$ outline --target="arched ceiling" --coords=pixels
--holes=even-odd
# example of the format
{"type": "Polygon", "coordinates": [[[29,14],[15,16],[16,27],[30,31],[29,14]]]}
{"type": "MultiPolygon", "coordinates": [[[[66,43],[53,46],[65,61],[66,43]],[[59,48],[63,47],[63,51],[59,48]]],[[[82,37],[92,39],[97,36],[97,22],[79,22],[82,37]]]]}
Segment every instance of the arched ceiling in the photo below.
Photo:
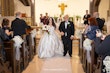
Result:
{"type": "Polygon", "coordinates": [[[18,0],[20,1],[26,6],[30,6],[31,4],[31,0],[18,0]]]}

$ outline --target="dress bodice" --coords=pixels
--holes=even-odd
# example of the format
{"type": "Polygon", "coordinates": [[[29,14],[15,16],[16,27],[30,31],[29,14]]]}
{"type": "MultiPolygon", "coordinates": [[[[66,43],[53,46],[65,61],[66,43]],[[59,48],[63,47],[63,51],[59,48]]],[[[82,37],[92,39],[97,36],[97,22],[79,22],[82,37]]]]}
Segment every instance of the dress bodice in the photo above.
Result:
{"type": "MultiPolygon", "coordinates": [[[[55,27],[51,26],[48,26],[48,29],[47,29],[49,33],[49,35],[51,35],[55,34],[55,27]]],[[[46,33],[47,33],[47,32],[46,31],[46,33]]]]}

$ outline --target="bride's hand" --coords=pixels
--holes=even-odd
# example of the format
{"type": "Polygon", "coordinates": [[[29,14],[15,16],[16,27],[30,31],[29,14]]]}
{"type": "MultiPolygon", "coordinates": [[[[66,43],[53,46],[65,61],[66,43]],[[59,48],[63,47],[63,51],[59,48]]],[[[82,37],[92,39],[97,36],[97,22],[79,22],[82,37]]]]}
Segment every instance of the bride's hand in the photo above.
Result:
{"type": "Polygon", "coordinates": [[[65,35],[64,34],[64,32],[60,32],[61,36],[65,35]]]}

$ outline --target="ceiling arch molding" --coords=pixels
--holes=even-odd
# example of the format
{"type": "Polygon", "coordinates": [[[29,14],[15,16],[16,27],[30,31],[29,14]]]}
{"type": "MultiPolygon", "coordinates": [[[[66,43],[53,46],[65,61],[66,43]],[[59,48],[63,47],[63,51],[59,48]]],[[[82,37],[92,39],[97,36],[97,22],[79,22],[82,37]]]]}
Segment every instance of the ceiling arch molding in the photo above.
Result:
{"type": "Polygon", "coordinates": [[[26,6],[30,6],[31,4],[31,0],[18,0],[20,1],[26,6]]]}

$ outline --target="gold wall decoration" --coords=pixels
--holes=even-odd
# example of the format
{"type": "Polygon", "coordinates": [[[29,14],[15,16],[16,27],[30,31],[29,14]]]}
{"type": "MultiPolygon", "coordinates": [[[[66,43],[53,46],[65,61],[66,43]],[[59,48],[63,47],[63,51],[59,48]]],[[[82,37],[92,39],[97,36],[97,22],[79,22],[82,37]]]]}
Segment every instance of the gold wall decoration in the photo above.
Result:
{"type": "Polygon", "coordinates": [[[57,6],[61,9],[61,15],[63,15],[65,10],[65,6],[66,7],[68,6],[63,3],[60,3],[62,4],[57,6]]]}

